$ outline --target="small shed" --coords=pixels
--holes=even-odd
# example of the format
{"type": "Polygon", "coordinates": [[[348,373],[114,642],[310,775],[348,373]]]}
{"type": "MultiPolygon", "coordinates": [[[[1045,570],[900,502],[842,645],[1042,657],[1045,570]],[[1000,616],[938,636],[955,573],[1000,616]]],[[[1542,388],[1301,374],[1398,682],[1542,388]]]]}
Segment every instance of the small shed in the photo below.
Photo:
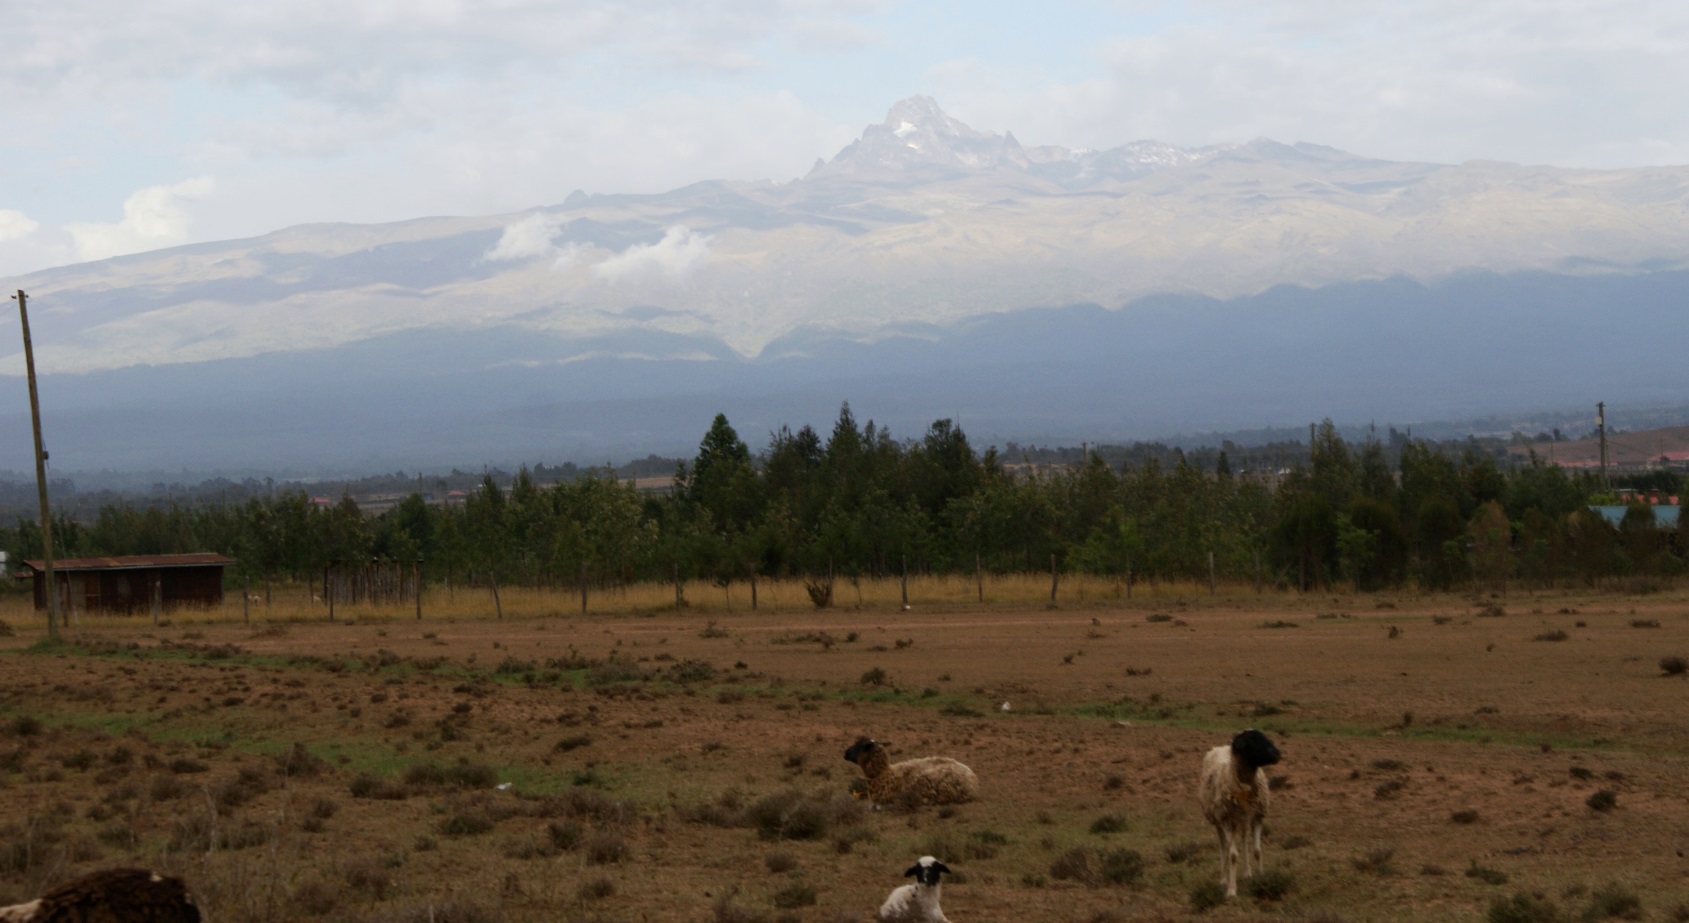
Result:
{"type": "MultiPolygon", "coordinates": [[[[217,606],[223,601],[223,569],[237,562],[216,552],[187,554],[77,558],[54,561],[54,574],[62,610],[66,613],[115,613],[130,614],[180,606],[217,606]]],[[[35,609],[47,609],[44,560],[25,560],[17,579],[32,579],[35,609]]]]}

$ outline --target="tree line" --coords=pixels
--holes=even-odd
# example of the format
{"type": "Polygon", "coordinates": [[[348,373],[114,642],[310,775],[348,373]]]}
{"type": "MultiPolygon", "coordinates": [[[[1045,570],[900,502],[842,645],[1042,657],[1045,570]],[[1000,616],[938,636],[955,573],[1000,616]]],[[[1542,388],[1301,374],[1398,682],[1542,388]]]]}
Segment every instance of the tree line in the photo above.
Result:
{"type": "MultiPolygon", "coordinates": [[[[1651,506],[1632,505],[1617,528],[1588,506],[1607,499],[1598,478],[1541,462],[1504,468],[1473,444],[1460,451],[1415,440],[1345,442],[1329,420],[1316,427],[1299,459],[1287,468],[1233,470],[1227,451],[1143,456],[1121,463],[1087,451],[1071,463],[1042,465],[975,450],[953,420],[936,420],[919,439],[898,440],[872,422],[860,426],[846,404],[828,434],[781,427],[755,455],[723,415],[716,416],[691,460],[678,463],[671,487],[645,491],[606,468],[541,487],[526,467],[505,482],[489,474],[455,504],[413,493],[380,515],[366,515],[349,495],[322,507],[302,491],[284,491],[231,503],[105,504],[95,516],[56,518],[53,535],[59,557],[217,551],[238,559],[234,577],[255,582],[313,580],[327,568],[385,562],[419,568],[430,580],[600,591],[637,582],[709,580],[724,585],[763,578],[806,578],[819,604],[834,577],[1060,571],[1096,574],[1131,582],[1222,580],[1305,590],[1343,585],[1370,592],[1411,585],[1421,588],[1596,585],[1621,579],[1638,588],[1665,582],[1684,570],[1689,524],[1657,529],[1651,506]]],[[[0,531],[0,545],[16,559],[41,556],[39,524],[21,517],[0,531]]],[[[1675,493],[1682,484],[1675,475],[1655,474],[1649,483],[1675,493]]]]}

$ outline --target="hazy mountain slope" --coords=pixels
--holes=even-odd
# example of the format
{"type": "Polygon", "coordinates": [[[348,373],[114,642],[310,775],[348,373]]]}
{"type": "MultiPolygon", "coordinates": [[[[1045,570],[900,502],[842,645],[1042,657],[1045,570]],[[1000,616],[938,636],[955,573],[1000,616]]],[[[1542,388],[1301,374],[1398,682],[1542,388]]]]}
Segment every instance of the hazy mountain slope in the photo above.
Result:
{"type": "MultiPolygon", "coordinates": [[[[1689,249],[1689,168],[1597,172],[1486,163],[1452,166],[1388,163],[1313,145],[1265,141],[1197,151],[1144,141],[1105,152],[1025,151],[1012,137],[976,132],[919,98],[897,104],[886,120],[804,179],[784,184],[702,183],[657,196],[576,195],[560,205],[511,216],[424,219],[385,226],[306,225],[255,239],[179,248],[38,273],[5,284],[28,289],[37,307],[41,366],[55,371],[86,371],[142,363],[192,362],[339,345],[399,331],[504,325],[591,343],[612,332],[659,337],[629,354],[664,356],[661,336],[710,337],[749,357],[796,328],[822,327],[868,338],[891,322],[943,323],[1030,306],[1090,302],[1113,308],[1150,293],[1183,292],[1234,298],[1281,284],[1309,285],[1399,275],[1430,281],[1464,269],[1501,271],[1680,264],[1689,249]]],[[[584,354],[569,346],[548,359],[562,361],[584,354]]],[[[0,370],[18,371],[14,354],[0,359],[0,370]]]]}
{"type": "MultiPolygon", "coordinates": [[[[870,345],[818,329],[796,330],[751,361],[705,339],[674,344],[674,351],[715,352],[716,361],[588,359],[562,365],[530,359],[575,346],[504,328],[397,333],[347,346],[209,363],[141,368],[49,378],[41,390],[55,464],[88,467],[344,471],[540,460],[607,461],[658,452],[689,454],[714,413],[723,412],[756,447],[780,424],[829,426],[843,400],[904,438],[919,435],[934,418],[954,417],[978,443],[1095,441],[1304,423],[1324,418],[1400,424],[1465,417],[1507,408],[1523,412],[1593,404],[1682,402],[1687,378],[1680,357],[1689,271],[1628,275],[1468,274],[1431,286],[1400,278],[1307,289],[1287,286],[1238,300],[1155,295],[1114,311],[1092,305],[1008,312],[944,328],[913,324],[870,345]],[[1623,330],[1664,331],[1667,335],[1625,336],[1623,330]]],[[[0,413],[0,468],[26,469],[27,416],[0,413]]],[[[614,355],[622,344],[607,342],[595,351],[614,355]]]]}
{"type": "MultiPolygon", "coordinates": [[[[785,183],[703,182],[658,195],[577,195],[518,215],[430,218],[378,226],[318,225],[38,272],[0,285],[28,290],[54,460],[77,465],[472,463],[480,459],[686,449],[715,409],[741,408],[749,434],[782,423],[827,422],[846,398],[912,436],[935,416],[958,416],[1000,439],[1114,439],[1174,430],[1264,426],[1321,417],[1412,420],[1591,400],[1679,399],[1689,249],[1689,168],[1588,171],[1480,162],[1455,166],[1380,161],[1313,144],[1255,141],[1196,150],[1145,140],[1102,152],[1021,146],[1014,136],[975,131],[917,97],[803,178],[785,183]]],[[[27,469],[27,429],[0,413],[0,468],[27,469]]],[[[22,373],[14,344],[0,347],[0,373],[22,373]]]]}

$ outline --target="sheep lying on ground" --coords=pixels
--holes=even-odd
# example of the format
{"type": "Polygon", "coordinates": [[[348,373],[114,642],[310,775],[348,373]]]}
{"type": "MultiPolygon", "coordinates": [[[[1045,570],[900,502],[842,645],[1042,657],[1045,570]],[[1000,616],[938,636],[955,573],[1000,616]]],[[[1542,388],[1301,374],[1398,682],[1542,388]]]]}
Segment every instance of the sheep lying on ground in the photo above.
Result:
{"type": "Polygon", "coordinates": [[[95,872],[56,886],[32,902],[0,908],[0,923],[201,923],[201,915],[181,878],[163,877],[144,869],[115,868],[95,872]]]}
{"type": "Polygon", "coordinates": [[[861,736],[844,754],[845,759],[860,766],[867,781],[867,799],[875,804],[899,803],[910,804],[946,804],[967,802],[978,796],[978,783],[974,772],[964,764],[948,757],[926,757],[891,763],[885,745],[861,736]]]}
{"type": "Polygon", "coordinates": [[[940,907],[940,874],[951,872],[947,867],[932,856],[923,856],[904,875],[915,879],[914,883],[901,886],[892,891],[875,916],[878,923],[949,923],[940,907]]]}
{"type": "Polygon", "coordinates": [[[1254,729],[1246,729],[1235,736],[1231,743],[1213,748],[1204,756],[1199,785],[1199,796],[1204,816],[1216,829],[1221,847],[1221,882],[1226,888],[1227,897],[1236,897],[1239,859],[1243,858],[1246,878],[1262,870],[1262,826],[1270,798],[1268,778],[1263,768],[1280,762],[1280,753],[1264,734],[1254,729]]]}

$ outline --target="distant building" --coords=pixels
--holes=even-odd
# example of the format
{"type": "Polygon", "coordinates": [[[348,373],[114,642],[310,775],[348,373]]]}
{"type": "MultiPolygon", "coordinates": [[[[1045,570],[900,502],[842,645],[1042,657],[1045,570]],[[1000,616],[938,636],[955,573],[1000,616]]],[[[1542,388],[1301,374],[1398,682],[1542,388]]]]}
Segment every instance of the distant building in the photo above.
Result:
{"type": "MultiPolygon", "coordinates": [[[[80,558],[54,561],[54,575],[62,612],[130,614],[187,606],[211,607],[223,603],[223,569],[237,562],[216,552],[190,554],[80,558]]],[[[32,580],[35,609],[47,609],[44,560],[25,560],[16,578],[32,580]]]]}

